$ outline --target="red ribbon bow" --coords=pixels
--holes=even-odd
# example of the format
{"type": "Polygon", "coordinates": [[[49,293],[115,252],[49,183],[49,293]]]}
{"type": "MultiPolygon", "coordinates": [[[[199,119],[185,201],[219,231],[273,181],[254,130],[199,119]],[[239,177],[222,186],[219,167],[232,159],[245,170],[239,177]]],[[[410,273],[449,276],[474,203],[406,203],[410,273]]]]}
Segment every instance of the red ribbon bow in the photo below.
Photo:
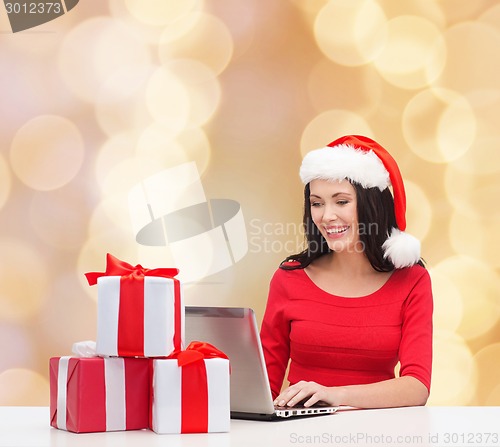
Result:
{"type": "Polygon", "coordinates": [[[120,260],[112,255],[108,253],[107,256],[106,272],[90,272],[85,274],[89,284],[91,286],[97,283],[98,278],[105,276],[128,276],[133,277],[156,276],[170,278],[172,278],[178,274],[179,270],[175,268],[162,268],[150,269],[142,267],[140,264],[133,266],[132,265],[120,260]]]}
{"type": "Polygon", "coordinates": [[[226,354],[207,342],[194,341],[189,344],[185,350],[179,351],[175,351],[167,358],[172,359],[177,359],[178,365],[180,367],[206,359],[215,358],[229,359],[226,354]]]}

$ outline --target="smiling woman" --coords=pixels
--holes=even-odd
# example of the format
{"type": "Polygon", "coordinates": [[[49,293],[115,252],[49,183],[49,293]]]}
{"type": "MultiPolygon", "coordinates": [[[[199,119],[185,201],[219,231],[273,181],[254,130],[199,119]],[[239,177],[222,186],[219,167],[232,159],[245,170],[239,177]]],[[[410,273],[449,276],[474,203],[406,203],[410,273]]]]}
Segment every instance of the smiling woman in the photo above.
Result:
{"type": "Polygon", "coordinates": [[[333,182],[326,180],[316,179],[311,181],[310,186],[310,197],[311,217],[316,227],[325,239],[330,250],[334,251],[353,250],[363,252],[362,244],[359,239],[358,226],[358,222],[356,210],[357,205],[355,189],[346,179],[339,182],[333,182]]]}
{"type": "Polygon", "coordinates": [[[262,343],[275,404],[293,406],[301,402],[308,406],[323,400],[331,405],[345,405],[368,408],[422,405],[426,403],[430,388],[432,357],[432,294],[429,275],[420,258],[420,242],[406,232],[406,202],[403,182],[396,162],[383,147],[369,138],[351,135],[338,139],[324,148],[311,152],[304,158],[300,172],[304,185],[304,225],[308,248],[284,261],[272,279],[267,306],[261,329],[262,343]],[[289,377],[290,386],[281,391],[283,378],[290,359],[289,377]],[[399,377],[395,377],[395,367],[400,362],[399,377]],[[394,199],[388,188],[393,187],[394,199]]]}

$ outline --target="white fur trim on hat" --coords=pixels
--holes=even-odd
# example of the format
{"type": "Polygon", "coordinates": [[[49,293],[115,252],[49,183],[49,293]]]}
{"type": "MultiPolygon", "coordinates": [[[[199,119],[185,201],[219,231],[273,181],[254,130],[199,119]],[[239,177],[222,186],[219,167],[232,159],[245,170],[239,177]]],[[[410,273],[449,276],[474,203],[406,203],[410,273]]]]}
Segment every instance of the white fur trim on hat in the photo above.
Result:
{"type": "Polygon", "coordinates": [[[359,184],[364,188],[377,187],[382,191],[390,185],[390,181],[389,174],[382,162],[372,150],[368,151],[357,149],[351,145],[341,144],[334,147],[326,147],[312,151],[306,154],[300,168],[300,176],[303,183],[306,184],[315,179],[334,180],[338,180],[349,179],[359,184]]]}
{"type": "Polygon", "coordinates": [[[393,228],[390,235],[383,244],[382,247],[384,251],[384,258],[388,258],[396,268],[402,268],[411,266],[417,263],[420,259],[420,241],[413,236],[405,232],[400,231],[399,229],[393,228]]]}

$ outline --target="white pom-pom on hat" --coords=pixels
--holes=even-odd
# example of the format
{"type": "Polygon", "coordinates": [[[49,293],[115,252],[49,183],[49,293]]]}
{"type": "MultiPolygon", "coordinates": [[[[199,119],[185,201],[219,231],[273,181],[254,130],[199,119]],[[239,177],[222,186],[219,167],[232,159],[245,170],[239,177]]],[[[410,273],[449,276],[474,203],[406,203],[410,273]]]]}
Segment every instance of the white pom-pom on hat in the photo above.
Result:
{"type": "Polygon", "coordinates": [[[419,262],[420,258],[420,242],[415,237],[403,232],[406,228],[406,198],[403,180],[398,165],[392,156],[380,145],[368,137],[356,135],[347,135],[332,142],[326,147],[309,152],[304,158],[300,170],[300,176],[304,185],[315,179],[334,180],[348,179],[359,184],[364,188],[377,187],[382,191],[392,184],[394,203],[394,209],[397,227],[392,229],[382,247],[384,251],[384,257],[390,260],[396,268],[408,267],[419,262]]]}
{"type": "Polygon", "coordinates": [[[400,268],[409,267],[417,263],[420,259],[421,245],[419,240],[413,236],[405,232],[403,232],[393,227],[391,233],[382,246],[384,253],[384,258],[388,258],[393,264],[395,268],[400,268]]]}

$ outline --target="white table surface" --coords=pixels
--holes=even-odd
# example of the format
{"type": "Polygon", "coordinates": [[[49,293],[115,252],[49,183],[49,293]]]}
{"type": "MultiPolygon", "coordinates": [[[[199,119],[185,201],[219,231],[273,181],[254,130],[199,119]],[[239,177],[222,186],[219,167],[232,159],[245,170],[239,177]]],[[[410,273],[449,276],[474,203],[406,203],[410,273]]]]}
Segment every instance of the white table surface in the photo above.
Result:
{"type": "Polygon", "coordinates": [[[500,407],[414,407],[394,409],[360,410],[342,410],[332,415],[275,422],[264,422],[232,420],[230,433],[167,435],[158,435],[148,430],[83,434],[75,434],[55,429],[49,426],[49,409],[45,407],[0,407],[0,447],[82,446],[89,447],[108,446],[112,447],[187,446],[219,447],[234,446],[242,447],[321,446],[428,446],[432,447],[439,446],[500,446],[500,407]]]}

